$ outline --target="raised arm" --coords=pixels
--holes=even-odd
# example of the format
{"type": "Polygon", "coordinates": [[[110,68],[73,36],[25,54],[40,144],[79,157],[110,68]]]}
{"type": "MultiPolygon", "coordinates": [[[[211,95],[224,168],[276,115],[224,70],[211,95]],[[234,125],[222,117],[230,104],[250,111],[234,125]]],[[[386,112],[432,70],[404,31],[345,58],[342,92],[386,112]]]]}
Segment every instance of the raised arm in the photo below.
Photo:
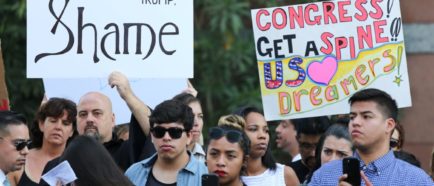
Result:
{"type": "Polygon", "coordinates": [[[118,92],[121,97],[127,104],[132,113],[137,120],[142,130],[147,137],[149,134],[150,128],[149,117],[151,113],[151,112],[147,105],[142,102],[134,93],[132,90],[128,80],[126,76],[120,72],[114,71],[109,76],[109,84],[112,88],[116,86],[118,92]]]}

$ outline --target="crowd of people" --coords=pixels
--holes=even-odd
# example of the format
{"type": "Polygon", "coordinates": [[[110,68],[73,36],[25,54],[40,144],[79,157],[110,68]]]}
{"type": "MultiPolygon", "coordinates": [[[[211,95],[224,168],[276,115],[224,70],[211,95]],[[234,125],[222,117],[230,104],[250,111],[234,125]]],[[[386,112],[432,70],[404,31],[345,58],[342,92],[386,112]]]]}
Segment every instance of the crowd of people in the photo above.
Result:
{"type": "Polygon", "coordinates": [[[127,132],[124,128],[115,130],[115,116],[110,99],[104,94],[97,92],[90,92],[83,95],[77,104],[65,98],[52,98],[42,103],[35,116],[35,122],[28,122],[22,114],[11,111],[0,111],[0,185],[50,185],[43,175],[67,161],[73,171],[74,181],[65,183],[63,179],[58,179],[56,185],[125,185],[168,186],[180,185],[197,186],[207,183],[203,176],[218,177],[216,184],[224,186],[303,185],[349,185],[347,179],[348,175],[343,173],[342,158],[355,157],[360,163],[361,185],[434,185],[433,179],[421,169],[418,161],[412,154],[402,150],[405,135],[402,125],[397,121],[398,110],[395,100],[386,93],[377,89],[364,89],[351,96],[349,116],[339,116],[337,120],[332,120],[327,116],[293,119],[280,121],[276,129],[276,143],[278,148],[287,153],[288,161],[279,163],[274,158],[271,152],[271,133],[267,122],[261,110],[251,106],[244,106],[222,117],[213,124],[209,124],[208,140],[203,144],[204,113],[196,91],[191,89],[159,104],[152,110],[134,94],[125,75],[114,71],[109,77],[109,85],[116,88],[120,96],[126,103],[132,114],[127,132]]]}

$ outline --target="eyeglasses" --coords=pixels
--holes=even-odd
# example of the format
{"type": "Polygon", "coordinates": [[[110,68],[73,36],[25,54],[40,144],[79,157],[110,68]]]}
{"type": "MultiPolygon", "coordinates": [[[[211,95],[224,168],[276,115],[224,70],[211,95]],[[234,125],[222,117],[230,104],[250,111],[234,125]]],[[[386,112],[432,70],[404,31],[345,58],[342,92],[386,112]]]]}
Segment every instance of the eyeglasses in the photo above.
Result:
{"type": "Polygon", "coordinates": [[[391,138],[390,141],[390,146],[391,148],[395,148],[398,147],[399,143],[399,141],[400,140],[391,138]]]}
{"type": "Polygon", "coordinates": [[[241,138],[242,134],[240,131],[232,130],[228,130],[226,131],[221,128],[215,127],[211,127],[209,131],[209,135],[211,139],[219,139],[224,136],[226,136],[227,140],[232,143],[239,142],[241,138]]]}
{"type": "Polygon", "coordinates": [[[169,128],[159,127],[155,127],[150,130],[155,138],[161,138],[168,132],[170,137],[173,139],[179,139],[182,135],[182,134],[185,130],[185,129],[174,127],[169,128]]]}
{"type": "MultiPolygon", "coordinates": [[[[29,147],[31,145],[32,141],[30,140],[14,140],[13,142],[12,140],[12,145],[14,145],[17,151],[21,151],[22,150],[26,147],[29,147]]],[[[5,139],[1,137],[0,137],[0,139],[5,139]]]]}

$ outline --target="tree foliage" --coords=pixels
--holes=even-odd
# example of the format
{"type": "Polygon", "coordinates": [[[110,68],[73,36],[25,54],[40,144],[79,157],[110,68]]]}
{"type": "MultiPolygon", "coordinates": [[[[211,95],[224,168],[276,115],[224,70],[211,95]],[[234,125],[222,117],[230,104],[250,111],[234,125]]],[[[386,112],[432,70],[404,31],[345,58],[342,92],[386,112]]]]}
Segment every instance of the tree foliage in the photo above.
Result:
{"type": "MultiPolygon", "coordinates": [[[[311,2],[314,0],[276,0],[272,1],[256,0],[194,0],[195,17],[194,21],[195,33],[194,43],[195,75],[192,81],[199,92],[199,97],[202,101],[205,117],[206,128],[215,124],[220,116],[231,113],[238,107],[245,105],[251,105],[262,107],[258,75],[250,13],[250,9],[278,6],[299,3],[311,2]]],[[[25,113],[31,117],[37,108],[43,95],[43,88],[41,79],[26,79],[26,0],[0,0],[0,35],[5,63],[7,84],[9,92],[12,109],[25,113]]]]}
{"type": "Polygon", "coordinates": [[[246,105],[250,105],[262,107],[257,64],[255,53],[255,44],[252,30],[250,10],[257,8],[271,7],[299,3],[312,2],[312,0],[296,1],[285,1],[241,0],[237,1],[231,0],[195,0],[195,74],[193,83],[199,91],[199,97],[202,101],[206,118],[206,125],[211,126],[215,124],[220,116],[231,113],[238,107],[246,105]]]}
{"type": "Polygon", "coordinates": [[[25,113],[29,119],[32,118],[42,99],[43,91],[42,81],[39,79],[27,79],[26,76],[26,0],[0,0],[0,35],[5,68],[6,72],[6,82],[8,89],[11,109],[16,111],[25,113]]]}

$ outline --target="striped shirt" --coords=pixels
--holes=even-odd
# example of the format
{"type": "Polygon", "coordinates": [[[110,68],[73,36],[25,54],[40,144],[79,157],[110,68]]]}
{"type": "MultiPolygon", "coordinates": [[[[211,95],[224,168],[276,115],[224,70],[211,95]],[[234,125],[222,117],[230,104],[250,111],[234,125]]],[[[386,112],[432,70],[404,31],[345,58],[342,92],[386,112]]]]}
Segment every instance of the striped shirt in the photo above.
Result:
{"type": "MultiPolygon", "coordinates": [[[[360,166],[366,176],[374,186],[387,186],[391,185],[396,186],[402,185],[403,186],[415,185],[420,186],[434,186],[434,184],[430,176],[421,169],[394,157],[393,151],[389,151],[388,153],[376,160],[366,165],[365,164],[357,153],[353,155],[360,160],[360,166]]],[[[343,175],[342,164],[342,160],[336,160],[322,165],[321,168],[315,171],[311,181],[308,185],[313,186],[319,185],[324,186],[334,186],[338,185],[339,177],[343,175]]],[[[362,185],[365,185],[365,183],[362,178],[362,185]]]]}

